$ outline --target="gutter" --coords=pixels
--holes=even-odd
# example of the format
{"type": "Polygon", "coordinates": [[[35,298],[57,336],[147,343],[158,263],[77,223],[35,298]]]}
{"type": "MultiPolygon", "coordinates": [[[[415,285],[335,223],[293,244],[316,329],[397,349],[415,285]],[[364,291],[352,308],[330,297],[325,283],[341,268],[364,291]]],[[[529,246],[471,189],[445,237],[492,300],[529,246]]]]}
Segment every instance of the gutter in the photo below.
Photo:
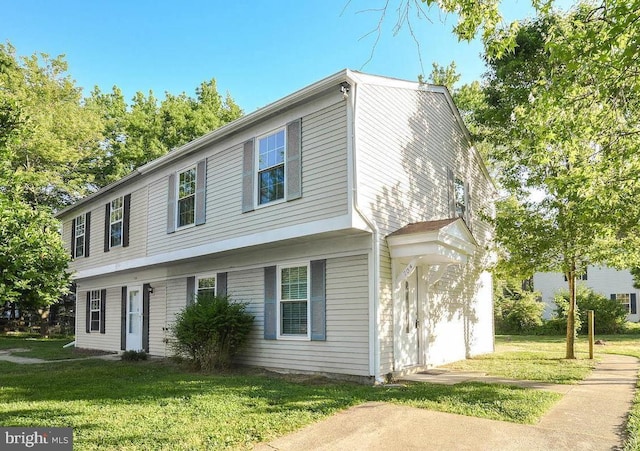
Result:
{"type": "Polygon", "coordinates": [[[357,79],[352,72],[348,71],[347,75],[351,85],[347,100],[347,125],[348,137],[347,142],[348,152],[351,156],[352,176],[352,208],[372,231],[372,252],[371,265],[374,271],[369,276],[369,285],[370,289],[369,304],[369,373],[374,376],[375,383],[384,383],[380,373],[379,315],[380,289],[380,232],[375,222],[364,213],[358,203],[358,188],[356,148],[356,126],[357,118],[356,114],[357,92],[357,79]]]}

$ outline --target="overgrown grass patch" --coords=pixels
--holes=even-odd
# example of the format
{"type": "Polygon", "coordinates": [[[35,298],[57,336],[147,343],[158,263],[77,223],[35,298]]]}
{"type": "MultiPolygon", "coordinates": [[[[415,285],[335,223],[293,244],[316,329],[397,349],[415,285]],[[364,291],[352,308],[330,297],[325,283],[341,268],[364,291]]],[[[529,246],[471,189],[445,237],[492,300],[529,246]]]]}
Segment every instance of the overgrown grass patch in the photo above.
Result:
{"type": "Polygon", "coordinates": [[[339,410],[368,401],[391,402],[442,411],[521,423],[534,422],[559,398],[557,394],[503,386],[472,383],[449,386],[416,383],[398,387],[374,387],[345,383],[312,381],[307,383],[256,374],[236,374],[208,375],[191,373],[164,361],[131,362],[117,361],[84,360],[72,362],[59,362],[25,366],[0,361],[0,424],[7,426],[69,426],[75,429],[75,449],[194,449],[249,448],[257,442],[270,440],[323,418],[339,410]]]}

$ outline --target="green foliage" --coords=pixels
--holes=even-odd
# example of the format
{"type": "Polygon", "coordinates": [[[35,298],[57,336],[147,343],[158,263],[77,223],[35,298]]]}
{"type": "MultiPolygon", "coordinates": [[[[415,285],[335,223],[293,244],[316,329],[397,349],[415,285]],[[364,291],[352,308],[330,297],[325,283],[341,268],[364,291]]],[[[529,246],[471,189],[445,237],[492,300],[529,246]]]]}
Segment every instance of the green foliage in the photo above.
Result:
{"type": "Polygon", "coordinates": [[[120,89],[115,85],[110,93],[103,93],[96,87],[86,101],[88,106],[99,113],[103,118],[105,138],[93,170],[97,186],[103,186],[122,177],[138,167],[167,153],[171,150],[218,128],[242,116],[242,111],[229,94],[224,97],[218,93],[215,78],[200,84],[196,91],[195,99],[183,93],[176,95],[166,92],[164,100],[159,101],[150,90],[147,96],[141,92],[136,93],[131,104],[127,105],[120,89]]]}
{"type": "MultiPolygon", "coordinates": [[[[617,301],[613,301],[587,288],[579,286],[576,294],[577,304],[576,332],[577,331],[583,334],[588,334],[588,310],[594,310],[594,318],[595,333],[600,334],[606,334],[619,333],[623,331],[625,326],[627,314],[627,309],[617,301]]],[[[566,321],[569,302],[569,296],[568,292],[562,292],[555,296],[556,308],[556,319],[566,321]]]]}
{"type": "Polygon", "coordinates": [[[140,361],[147,360],[147,356],[148,357],[146,352],[142,350],[128,350],[123,352],[121,356],[121,360],[126,361],[140,361]]]}
{"type": "Polygon", "coordinates": [[[537,293],[524,290],[520,287],[513,284],[501,283],[496,287],[502,291],[496,296],[494,304],[494,313],[496,333],[530,333],[534,331],[542,325],[542,314],[544,307],[542,303],[537,300],[537,293]]]}
{"type": "Polygon", "coordinates": [[[13,201],[0,193],[0,302],[16,302],[20,309],[30,312],[35,312],[52,304],[63,294],[67,292],[70,281],[70,275],[67,271],[69,256],[63,247],[61,236],[58,232],[59,224],[45,211],[35,209],[19,201],[13,201]]]}
{"type": "Polygon", "coordinates": [[[186,355],[202,370],[209,371],[215,368],[226,368],[230,366],[233,358],[241,349],[246,342],[253,325],[253,316],[246,312],[246,304],[232,301],[228,296],[215,296],[206,294],[197,296],[196,302],[184,308],[177,316],[172,331],[175,339],[173,343],[174,351],[179,355],[186,355]]]}

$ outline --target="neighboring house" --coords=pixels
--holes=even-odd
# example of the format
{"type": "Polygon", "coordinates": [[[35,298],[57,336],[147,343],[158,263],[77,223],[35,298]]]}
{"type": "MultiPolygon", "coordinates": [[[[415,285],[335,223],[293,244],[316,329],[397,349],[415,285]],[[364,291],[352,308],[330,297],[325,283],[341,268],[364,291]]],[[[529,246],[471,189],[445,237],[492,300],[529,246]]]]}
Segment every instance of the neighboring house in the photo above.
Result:
{"type": "Polygon", "coordinates": [[[487,251],[493,233],[479,213],[493,214],[494,187],[446,88],[375,76],[343,70],[170,152],[60,212],[64,238],[74,259],[71,265],[77,285],[77,347],[111,350],[142,349],[159,356],[170,354],[170,328],[175,316],[199,292],[227,293],[235,300],[247,302],[256,322],[248,345],[238,360],[244,364],[289,371],[339,374],[380,381],[386,375],[437,365],[493,350],[492,278],[485,268],[490,257],[487,251]]]}
{"type": "MultiPolygon", "coordinates": [[[[585,286],[615,302],[621,302],[628,310],[628,321],[636,322],[640,321],[637,302],[638,290],[633,285],[633,277],[628,270],[618,270],[604,266],[588,266],[586,272],[578,279],[578,286],[585,286]]],[[[540,292],[545,306],[543,316],[547,319],[552,318],[556,307],[553,297],[559,292],[568,290],[568,286],[564,275],[560,273],[535,273],[533,279],[534,290],[540,292]]]]}

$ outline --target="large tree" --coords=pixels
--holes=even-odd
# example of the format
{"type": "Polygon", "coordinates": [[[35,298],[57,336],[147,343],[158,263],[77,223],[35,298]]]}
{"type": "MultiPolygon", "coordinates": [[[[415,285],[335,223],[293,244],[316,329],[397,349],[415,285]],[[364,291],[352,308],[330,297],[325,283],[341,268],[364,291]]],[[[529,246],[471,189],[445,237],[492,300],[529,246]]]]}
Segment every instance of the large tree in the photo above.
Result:
{"type": "Polygon", "coordinates": [[[11,199],[0,193],[0,302],[5,303],[14,303],[22,311],[40,315],[42,320],[41,331],[46,332],[46,318],[49,305],[57,301],[68,289],[70,282],[70,275],[67,271],[69,256],[65,250],[58,229],[59,225],[52,217],[50,213],[41,208],[37,209],[19,200],[11,199]]]}
{"type": "Polygon", "coordinates": [[[101,138],[101,122],[99,116],[83,105],[81,91],[67,73],[67,65],[62,57],[52,58],[45,54],[18,57],[10,44],[0,45],[0,137],[0,150],[2,154],[2,183],[4,191],[34,206],[42,205],[53,208],[59,208],[77,199],[87,193],[87,180],[90,175],[87,165],[101,138]],[[2,138],[10,130],[12,139],[2,138]]]}
{"type": "Polygon", "coordinates": [[[622,2],[606,2],[598,7],[584,4],[568,14],[543,16],[519,29],[516,52],[490,61],[489,84],[486,90],[489,107],[483,114],[494,141],[492,159],[499,169],[501,185],[511,196],[499,202],[496,224],[497,238],[503,249],[506,262],[521,273],[537,271],[559,271],[565,274],[570,294],[566,357],[574,359],[575,280],[589,264],[606,264],[616,267],[628,267],[638,263],[637,241],[640,234],[640,150],[640,84],[637,75],[640,68],[638,60],[628,55],[637,53],[636,39],[640,32],[638,21],[639,2],[634,11],[622,6],[622,2]],[[629,20],[628,14],[635,15],[635,20],[629,20]]]}

